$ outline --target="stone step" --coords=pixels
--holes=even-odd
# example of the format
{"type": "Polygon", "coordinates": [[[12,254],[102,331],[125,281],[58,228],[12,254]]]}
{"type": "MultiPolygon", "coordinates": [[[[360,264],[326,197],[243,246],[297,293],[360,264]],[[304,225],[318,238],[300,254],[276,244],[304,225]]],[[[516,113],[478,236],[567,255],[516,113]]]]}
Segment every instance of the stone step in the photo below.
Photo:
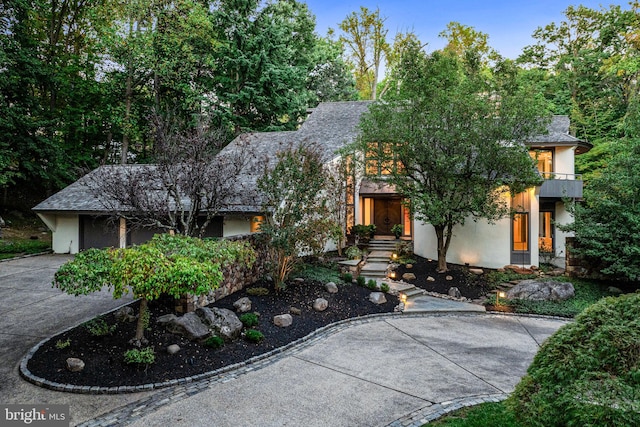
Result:
{"type": "Polygon", "coordinates": [[[422,289],[414,287],[415,288],[403,291],[403,295],[404,293],[408,299],[415,297],[421,296],[425,295],[425,291],[422,289]]]}

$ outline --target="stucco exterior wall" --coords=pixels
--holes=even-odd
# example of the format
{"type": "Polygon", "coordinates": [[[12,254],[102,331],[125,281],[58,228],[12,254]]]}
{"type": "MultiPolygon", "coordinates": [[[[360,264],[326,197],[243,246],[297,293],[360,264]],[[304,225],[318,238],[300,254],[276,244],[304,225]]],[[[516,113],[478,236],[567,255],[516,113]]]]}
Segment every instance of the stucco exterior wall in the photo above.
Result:
{"type": "Polygon", "coordinates": [[[79,215],[73,215],[39,214],[38,215],[49,228],[52,232],[52,249],[54,253],[65,253],[76,254],[79,250],[79,215]]]}
{"type": "Polygon", "coordinates": [[[557,225],[564,225],[569,224],[573,222],[573,216],[568,212],[566,207],[563,202],[557,202],[556,205],[555,220],[556,224],[555,231],[555,251],[557,257],[566,257],[566,238],[575,236],[573,232],[564,232],[558,229],[557,225]]]}
{"type": "Polygon", "coordinates": [[[575,147],[556,147],[554,155],[554,172],[558,174],[558,179],[574,179],[575,167],[575,147]],[[569,174],[565,175],[562,174],[569,174]]]}

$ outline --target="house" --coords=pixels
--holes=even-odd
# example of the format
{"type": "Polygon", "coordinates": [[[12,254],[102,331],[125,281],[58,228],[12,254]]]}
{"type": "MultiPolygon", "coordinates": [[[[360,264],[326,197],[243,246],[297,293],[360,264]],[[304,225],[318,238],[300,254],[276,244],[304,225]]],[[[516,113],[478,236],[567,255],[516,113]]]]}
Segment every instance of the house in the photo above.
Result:
{"type": "MultiPolygon", "coordinates": [[[[556,225],[572,221],[563,201],[567,198],[580,199],[582,195],[582,181],[574,172],[574,157],[591,149],[590,144],[569,135],[569,119],[565,116],[555,116],[549,125],[547,134],[535,137],[528,144],[544,180],[544,184],[513,197],[512,204],[517,213],[511,218],[505,218],[492,225],[485,221],[469,221],[463,226],[457,227],[448,254],[448,262],[495,268],[510,264],[535,265],[539,263],[540,247],[561,257],[565,252],[565,234],[556,229],[556,225]]],[[[338,150],[357,139],[360,116],[367,111],[371,101],[349,101],[318,104],[297,131],[242,134],[224,149],[222,153],[230,153],[241,148],[251,155],[251,165],[235,178],[242,192],[229,201],[207,231],[210,236],[228,236],[255,232],[262,217],[262,198],[256,187],[256,181],[267,166],[274,164],[279,151],[305,144],[313,144],[321,148],[324,160],[329,163],[339,159],[338,150]]],[[[74,253],[90,247],[121,246],[146,240],[157,230],[136,230],[122,220],[117,224],[110,224],[104,202],[99,200],[89,189],[87,183],[90,177],[84,177],[36,206],[34,210],[53,232],[53,248],[55,252],[74,253]]],[[[401,195],[395,192],[392,186],[376,183],[364,177],[354,177],[346,194],[346,227],[356,224],[375,224],[378,235],[392,235],[391,226],[401,223],[404,239],[413,240],[415,253],[426,258],[437,258],[435,236],[431,226],[414,220],[401,195]]],[[[141,167],[140,166],[109,166],[116,168],[141,167]]]]}

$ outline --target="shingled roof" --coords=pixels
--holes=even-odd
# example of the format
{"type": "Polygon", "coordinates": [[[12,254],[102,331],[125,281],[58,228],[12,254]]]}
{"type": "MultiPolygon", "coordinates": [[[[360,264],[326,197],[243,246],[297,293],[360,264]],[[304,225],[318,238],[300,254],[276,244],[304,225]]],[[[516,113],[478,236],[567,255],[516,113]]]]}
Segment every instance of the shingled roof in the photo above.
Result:
{"type": "MultiPolygon", "coordinates": [[[[298,130],[285,132],[246,133],[236,137],[222,152],[226,154],[241,151],[252,157],[244,172],[235,177],[239,185],[244,188],[242,195],[235,197],[221,213],[259,213],[262,209],[262,198],[257,189],[256,181],[263,173],[265,168],[275,164],[278,152],[310,143],[321,148],[323,157],[327,161],[335,157],[338,150],[354,140],[358,134],[358,125],[362,114],[368,110],[371,101],[321,103],[314,109],[298,130]]],[[[114,173],[123,173],[126,168],[154,167],[150,165],[111,165],[101,167],[91,172],[72,184],[35,206],[33,210],[37,212],[93,214],[105,213],[107,204],[98,199],[90,187],[96,181],[95,177],[103,174],[106,168],[114,173]]]]}
{"type": "Polygon", "coordinates": [[[590,143],[576,138],[569,133],[570,129],[570,120],[568,116],[564,115],[555,115],[547,127],[548,133],[536,136],[531,140],[529,145],[542,147],[547,146],[577,146],[576,154],[582,154],[590,150],[594,146],[590,143]]]}

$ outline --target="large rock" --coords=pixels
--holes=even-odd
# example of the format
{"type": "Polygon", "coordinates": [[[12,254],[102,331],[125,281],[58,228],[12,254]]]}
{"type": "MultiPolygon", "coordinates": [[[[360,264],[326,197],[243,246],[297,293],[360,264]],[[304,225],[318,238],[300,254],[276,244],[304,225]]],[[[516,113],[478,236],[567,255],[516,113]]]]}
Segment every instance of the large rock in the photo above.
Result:
{"type": "Polygon", "coordinates": [[[128,306],[126,306],[119,308],[115,313],[115,317],[118,322],[131,322],[135,320],[136,320],[136,316],[135,316],[133,308],[132,308],[128,306]]]}
{"type": "Polygon", "coordinates": [[[293,320],[292,316],[289,314],[284,314],[280,315],[276,315],[273,320],[275,325],[281,327],[287,327],[291,325],[293,320]]]}
{"type": "Polygon", "coordinates": [[[237,312],[241,313],[245,313],[251,311],[252,305],[252,304],[251,300],[247,297],[243,297],[243,298],[238,299],[233,305],[237,312]]]}
{"type": "Polygon", "coordinates": [[[387,302],[385,295],[381,292],[372,292],[370,295],[369,300],[375,304],[379,305],[387,302]]]}
{"type": "Polygon", "coordinates": [[[200,340],[210,336],[210,330],[201,320],[196,313],[191,312],[179,317],[172,314],[165,315],[158,318],[157,322],[165,325],[166,329],[171,333],[172,333],[184,336],[191,340],[200,340]]]}
{"type": "Polygon", "coordinates": [[[455,287],[451,287],[448,291],[448,295],[452,297],[460,299],[462,296],[460,291],[459,288],[455,287]]]}
{"type": "Polygon", "coordinates": [[[83,370],[85,366],[85,364],[81,359],[77,358],[67,358],[66,360],[67,368],[69,371],[74,372],[79,372],[83,370]]]}
{"type": "Polygon", "coordinates": [[[219,308],[212,308],[204,307],[196,310],[196,314],[202,319],[202,321],[214,334],[219,336],[226,340],[232,340],[240,336],[243,326],[237,315],[231,310],[219,308]]]}
{"type": "Polygon", "coordinates": [[[523,280],[507,292],[507,299],[520,299],[546,301],[560,301],[568,299],[575,295],[575,291],[573,285],[568,282],[559,282],[555,280],[547,280],[543,281],[535,279],[523,280]]]}
{"type": "Polygon", "coordinates": [[[313,305],[313,309],[316,311],[321,312],[326,310],[328,306],[328,301],[323,298],[319,298],[314,301],[313,305]]]}
{"type": "Polygon", "coordinates": [[[404,273],[402,277],[403,280],[415,280],[416,278],[416,277],[414,273],[406,272],[408,273],[404,273]]]}
{"type": "Polygon", "coordinates": [[[469,272],[476,275],[482,275],[484,273],[483,269],[479,268],[469,268],[469,272]]]}
{"type": "Polygon", "coordinates": [[[333,282],[329,282],[325,284],[325,287],[326,291],[332,294],[334,294],[338,292],[338,288],[336,284],[333,282]]]}

